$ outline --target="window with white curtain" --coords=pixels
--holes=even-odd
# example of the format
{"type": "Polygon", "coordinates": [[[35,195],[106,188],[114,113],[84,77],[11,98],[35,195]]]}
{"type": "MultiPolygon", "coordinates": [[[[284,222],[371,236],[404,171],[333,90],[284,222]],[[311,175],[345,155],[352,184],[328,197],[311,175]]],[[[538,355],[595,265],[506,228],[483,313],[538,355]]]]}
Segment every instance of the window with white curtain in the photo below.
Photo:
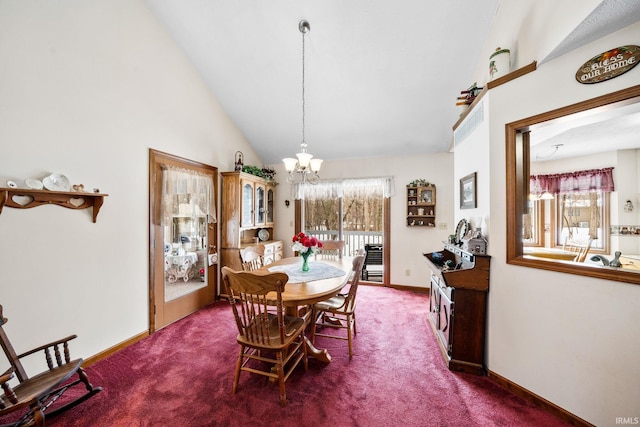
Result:
{"type": "Polygon", "coordinates": [[[315,236],[321,240],[345,240],[345,252],[346,256],[352,256],[366,244],[382,244],[384,233],[384,198],[392,197],[394,190],[393,178],[387,177],[379,178],[361,178],[321,181],[314,185],[298,184],[294,189],[296,198],[303,200],[302,207],[303,230],[308,234],[315,236]]]}
{"type": "Polygon", "coordinates": [[[165,231],[165,244],[187,244],[193,250],[203,250],[206,234],[206,224],[216,222],[216,212],[214,206],[215,197],[213,193],[214,189],[211,176],[191,170],[169,166],[164,169],[162,174],[163,182],[162,224],[165,231]]]}

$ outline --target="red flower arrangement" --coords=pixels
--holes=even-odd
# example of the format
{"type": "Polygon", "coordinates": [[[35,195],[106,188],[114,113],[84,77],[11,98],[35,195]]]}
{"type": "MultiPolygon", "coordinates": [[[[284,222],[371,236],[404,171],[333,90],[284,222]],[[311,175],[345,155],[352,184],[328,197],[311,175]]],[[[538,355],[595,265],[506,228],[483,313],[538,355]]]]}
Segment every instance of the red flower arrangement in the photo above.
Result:
{"type": "Polygon", "coordinates": [[[293,236],[292,241],[293,242],[292,249],[298,252],[303,259],[302,270],[304,272],[309,271],[308,260],[309,256],[314,253],[317,249],[322,247],[322,243],[318,241],[316,237],[305,235],[302,231],[296,235],[293,236]]]}
{"type": "Polygon", "coordinates": [[[318,241],[316,237],[308,236],[302,232],[301,232],[293,236],[292,241],[293,242],[292,249],[300,253],[304,257],[309,255],[317,249],[322,247],[322,242],[318,241]]]}

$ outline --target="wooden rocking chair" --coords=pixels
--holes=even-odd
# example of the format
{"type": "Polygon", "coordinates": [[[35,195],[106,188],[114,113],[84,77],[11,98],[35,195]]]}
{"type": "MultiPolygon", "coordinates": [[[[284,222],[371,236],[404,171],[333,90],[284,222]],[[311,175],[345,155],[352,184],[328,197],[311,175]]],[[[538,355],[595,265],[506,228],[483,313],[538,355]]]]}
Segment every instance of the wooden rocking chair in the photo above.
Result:
{"type": "Polygon", "coordinates": [[[81,367],[83,359],[70,360],[68,341],[76,338],[76,334],[17,355],[2,326],[7,322],[2,313],[2,305],[0,305],[0,343],[11,366],[7,371],[0,375],[0,386],[4,392],[0,397],[0,416],[21,410],[26,411],[22,417],[11,424],[5,425],[18,426],[44,426],[45,411],[68,389],[82,383],[87,391],[79,397],[59,407],[46,412],[48,418],[82,402],[102,390],[102,387],[94,387],[89,383],[87,375],[81,367]],[[43,351],[49,370],[29,378],[20,360],[25,357],[39,352],[43,351]],[[13,387],[8,383],[16,375],[19,383],[13,387]],[[68,381],[75,374],[79,375],[76,380],[68,381]],[[52,359],[52,351],[55,360],[52,359]]]}

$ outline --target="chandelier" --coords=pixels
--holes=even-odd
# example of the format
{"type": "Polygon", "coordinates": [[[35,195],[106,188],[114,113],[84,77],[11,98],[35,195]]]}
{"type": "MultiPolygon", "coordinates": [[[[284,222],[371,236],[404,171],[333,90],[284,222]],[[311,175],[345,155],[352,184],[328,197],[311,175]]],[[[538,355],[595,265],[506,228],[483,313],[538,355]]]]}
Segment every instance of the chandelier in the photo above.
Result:
{"type": "Polygon", "coordinates": [[[316,184],[320,178],[319,173],[323,159],[313,158],[313,155],[307,152],[307,144],[305,138],[305,36],[310,30],[310,25],[308,21],[303,20],[299,22],[299,30],[302,35],[302,141],[300,145],[300,152],[296,154],[296,158],[284,158],[283,161],[285,168],[288,173],[287,182],[292,183],[309,182],[307,183],[316,184]]]}

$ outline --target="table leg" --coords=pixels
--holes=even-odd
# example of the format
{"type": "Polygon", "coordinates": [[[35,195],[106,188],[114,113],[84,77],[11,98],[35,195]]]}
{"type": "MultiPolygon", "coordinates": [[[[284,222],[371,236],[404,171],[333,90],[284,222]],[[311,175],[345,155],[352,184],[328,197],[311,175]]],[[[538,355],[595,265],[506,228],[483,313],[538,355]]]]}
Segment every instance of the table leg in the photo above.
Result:
{"type": "Polygon", "coordinates": [[[307,347],[307,352],[309,357],[312,357],[322,362],[327,363],[331,363],[331,357],[327,350],[328,349],[320,349],[316,348],[309,338],[305,336],[305,343],[307,347]]]}
{"type": "MultiPolygon", "coordinates": [[[[314,358],[319,361],[326,363],[331,363],[331,357],[327,349],[319,349],[315,347],[315,346],[307,336],[305,336],[305,344],[307,348],[307,352],[308,356],[314,358]]],[[[312,310],[306,307],[298,308],[300,307],[287,307],[287,314],[293,316],[299,316],[304,317],[307,327],[313,319],[311,317],[312,310]],[[301,316],[301,310],[305,310],[303,315],[301,316]]]]}

